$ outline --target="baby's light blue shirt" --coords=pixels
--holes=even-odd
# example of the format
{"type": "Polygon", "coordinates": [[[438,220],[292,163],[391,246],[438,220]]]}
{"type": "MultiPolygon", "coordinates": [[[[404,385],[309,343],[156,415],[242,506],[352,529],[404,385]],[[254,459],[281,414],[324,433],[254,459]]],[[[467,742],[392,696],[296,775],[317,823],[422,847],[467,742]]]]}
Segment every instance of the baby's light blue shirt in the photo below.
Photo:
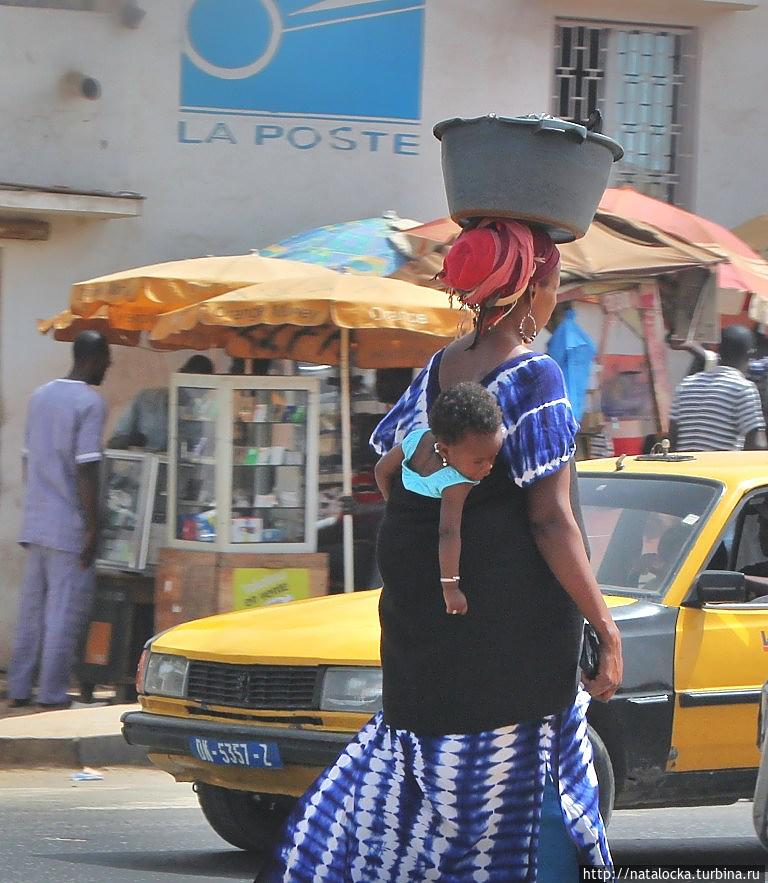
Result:
{"type": "Polygon", "coordinates": [[[479,482],[470,480],[451,466],[445,466],[428,476],[422,476],[409,467],[409,461],[425,433],[429,431],[428,429],[420,429],[409,433],[403,440],[401,444],[404,456],[402,467],[402,479],[404,487],[410,491],[426,497],[441,498],[445,489],[456,484],[465,483],[473,485],[479,484],[479,482]]]}

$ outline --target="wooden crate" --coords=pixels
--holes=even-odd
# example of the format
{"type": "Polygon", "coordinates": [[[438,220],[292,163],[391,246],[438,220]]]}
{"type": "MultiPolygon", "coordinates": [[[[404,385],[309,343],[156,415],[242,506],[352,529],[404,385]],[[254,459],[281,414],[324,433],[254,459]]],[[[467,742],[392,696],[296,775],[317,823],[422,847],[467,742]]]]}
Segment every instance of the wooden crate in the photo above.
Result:
{"type": "Polygon", "coordinates": [[[212,552],[193,551],[163,548],[160,552],[155,572],[155,628],[158,632],[180,623],[218,613],[217,571],[218,555],[212,552]]]}
{"type": "Polygon", "coordinates": [[[318,597],[328,593],[328,556],[323,553],[260,554],[256,553],[212,553],[194,550],[165,549],[161,549],[155,573],[155,628],[158,632],[180,623],[222,612],[305,597],[318,597]]]}

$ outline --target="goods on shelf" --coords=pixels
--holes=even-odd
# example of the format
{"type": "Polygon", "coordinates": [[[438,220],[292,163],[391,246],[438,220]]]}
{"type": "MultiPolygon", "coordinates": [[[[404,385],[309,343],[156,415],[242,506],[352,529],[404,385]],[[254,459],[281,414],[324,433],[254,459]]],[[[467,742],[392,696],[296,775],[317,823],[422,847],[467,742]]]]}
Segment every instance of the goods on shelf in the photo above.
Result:
{"type": "Polygon", "coordinates": [[[195,382],[183,374],[174,380],[173,469],[174,546],[202,543],[210,544],[219,550],[235,551],[238,547],[269,546],[278,551],[313,551],[315,546],[317,482],[316,381],[290,377],[207,377],[195,382]]]}

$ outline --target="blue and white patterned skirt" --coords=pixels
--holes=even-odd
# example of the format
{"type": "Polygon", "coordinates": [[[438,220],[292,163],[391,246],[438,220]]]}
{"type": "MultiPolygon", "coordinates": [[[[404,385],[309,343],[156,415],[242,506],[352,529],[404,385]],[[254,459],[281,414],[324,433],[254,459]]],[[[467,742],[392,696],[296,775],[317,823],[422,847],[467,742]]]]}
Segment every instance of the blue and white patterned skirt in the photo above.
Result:
{"type": "Polygon", "coordinates": [[[540,720],[521,723],[478,734],[426,737],[386,726],[380,712],[361,731],[335,763],[324,772],[293,810],[272,865],[257,879],[290,883],[409,883],[434,880],[443,883],[535,881],[543,794],[548,774],[558,788],[565,826],[583,865],[608,866],[611,861],[603,824],[599,815],[597,785],[586,721],[589,696],[582,688],[570,710],[540,720]]]}

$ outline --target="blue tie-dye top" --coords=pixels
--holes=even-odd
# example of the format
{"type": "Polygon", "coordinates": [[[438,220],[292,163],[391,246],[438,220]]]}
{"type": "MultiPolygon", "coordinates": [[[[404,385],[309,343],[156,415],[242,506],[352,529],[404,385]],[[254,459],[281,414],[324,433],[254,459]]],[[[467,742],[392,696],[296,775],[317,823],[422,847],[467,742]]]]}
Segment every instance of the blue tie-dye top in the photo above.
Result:
{"type": "MultiPolygon", "coordinates": [[[[562,371],[555,361],[546,354],[531,352],[516,356],[502,363],[482,380],[481,384],[496,397],[502,412],[506,435],[499,456],[507,467],[510,477],[519,487],[525,487],[558,470],[573,457],[575,450],[575,437],[578,427],[567,398],[562,371]]],[[[427,412],[439,393],[439,368],[443,350],[436,353],[372,434],[370,443],[380,456],[401,442],[411,431],[427,427],[427,412]]]]}

